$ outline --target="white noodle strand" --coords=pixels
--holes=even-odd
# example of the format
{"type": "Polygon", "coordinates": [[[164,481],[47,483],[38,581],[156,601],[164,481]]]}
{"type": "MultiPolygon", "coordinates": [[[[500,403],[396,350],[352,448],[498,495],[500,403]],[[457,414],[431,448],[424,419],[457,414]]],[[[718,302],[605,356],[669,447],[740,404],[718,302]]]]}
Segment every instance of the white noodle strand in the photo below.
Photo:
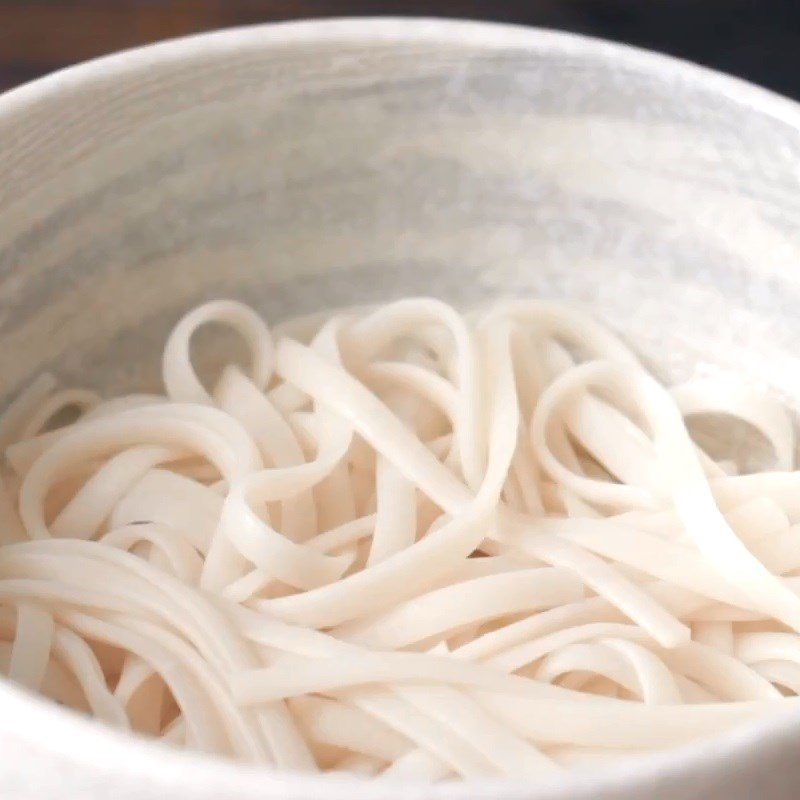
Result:
{"type": "Polygon", "coordinates": [[[800,704],[800,476],[795,470],[796,437],[791,416],[781,403],[743,383],[695,380],[669,390],[658,385],[622,340],[578,309],[538,300],[510,300],[464,315],[438,299],[409,298],[378,307],[315,315],[279,326],[277,339],[257,312],[231,299],[208,302],[184,315],[166,341],[162,362],[163,392],[102,399],[89,389],[60,388],[49,374],[32,382],[0,418],[0,674],[108,724],[180,746],[285,770],[347,772],[367,778],[420,783],[454,779],[524,777],[532,785],[563,768],[584,767],[705,738],[800,704]],[[220,364],[221,347],[200,348],[220,325],[231,329],[247,346],[247,365],[220,364]],[[711,422],[702,446],[690,437],[699,416],[711,422]],[[208,365],[217,366],[217,377],[204,386],[208,365]]]}

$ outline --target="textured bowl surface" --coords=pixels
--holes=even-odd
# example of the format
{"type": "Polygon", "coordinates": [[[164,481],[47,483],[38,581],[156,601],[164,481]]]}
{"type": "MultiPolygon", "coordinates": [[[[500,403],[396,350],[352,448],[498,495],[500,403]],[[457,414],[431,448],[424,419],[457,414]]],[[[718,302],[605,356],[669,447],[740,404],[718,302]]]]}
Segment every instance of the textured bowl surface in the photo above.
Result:
{"type": "MultiPolygon", "coordinates": [[[[220,32],[139,49],[63,71],[0,97],[0,396],[6,396],[45,367],[69,381],[118,389],[156,384],[160,344],[181,311],[205,297],[232,296],[247,299],[275,322],[288,315],[424,292],[466,306],[491,296],[530,294],[579,302],[630,339],[662,378],[735,371],[800,405],[800,190],[800,108],[753,86],[668,58],[567,34],[485,24],[416,20],[351,20],[264,26],[220,32]]],[[[212,798],[401,798],[409,792],[341,779],[309,779],[256,772],[126,739],[61,712],[3,683],[0,687],[0,795],[10,800],[55,797],[206,800],[212,798]]],[[[414,797],[596,799],[699,797],[714,800],[795,798],[800,790],[800,720],[781,717],[683,752],[539,787],[506,783],[414,790],[414,797]]]]}

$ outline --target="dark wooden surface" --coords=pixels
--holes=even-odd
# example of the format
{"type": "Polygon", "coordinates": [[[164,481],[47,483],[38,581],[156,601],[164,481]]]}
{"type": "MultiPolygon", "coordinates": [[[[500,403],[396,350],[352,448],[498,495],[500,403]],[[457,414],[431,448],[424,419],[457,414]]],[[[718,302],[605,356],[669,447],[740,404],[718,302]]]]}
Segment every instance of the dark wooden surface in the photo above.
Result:
{"type": "Polygon", "coordinates": [[[117,0],[0,0],[0,88],[6,88],[61,66],[126,47],[178,35],[221,27],[290,18],[350,15],[415,15],[465,17],[510,21],[580,31],[650,47],[704,63],[740,75],[800,98],[800,0],[382,0],[117,0]]]}

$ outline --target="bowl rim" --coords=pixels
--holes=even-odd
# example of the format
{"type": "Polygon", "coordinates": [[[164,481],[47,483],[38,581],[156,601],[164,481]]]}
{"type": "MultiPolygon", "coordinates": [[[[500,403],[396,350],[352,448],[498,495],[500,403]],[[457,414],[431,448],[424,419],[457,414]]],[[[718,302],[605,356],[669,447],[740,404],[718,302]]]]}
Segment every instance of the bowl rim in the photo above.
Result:
{"type": "Polygon", "coordinates": [[[613,57],[621,65],[700,85],[800,129],[800,103],[777,92],[730,74],[661,52],[585,34],[540,27],[509,23],[419,16],[358,17],[354,16],[279,21],[225,28],[176,37],[117,51],[56,70],[0,93],[0,117],[50,98],[72,87],[85,88],[93,83],[196,57],[204,58],[222,53],[290,49],[302,44],[353,44],[363,46],[433,43],[458,47],[501,47],[512,50],[613,57]]]}
{"type": "MultiPolygon", "coordinates": [[[[413,784],[394,785],[340,775],[305,775],[237,764],[217,757],[174,749],[154,741],[125,734],[57,706],[0,678],[0,736],[29,745],[37,754],[54,756],[93,773],[146,776],[154,789],[200,787],[234,797],[300,798],[313,797],[398,800],[407,797],[410,788],[418,798],[457,800],[499,797],[558,800],[642,789],[681,776],[703,775],[707,781],[712,766],[718,773],[730,769],[730,764],[757,766],[754,749],[777,751],[800,742],[800,708],[782,709],[766,719],[748,723],[710,739],[610,766],[547,777],[535,786],[513,779],[478,780],[429,786],[413,784]]],[[[229,28],[175,38],[124,50],[67,67],[0,94],[0,120],[22,114],[75,88],[83,89],[167,66],[229,53],[290,50],[303,45],[357,45],[363,47],[421,44],[583,56],[614,61],[620,66],[701,87],[782,122],[800,132],[800,103],[747,81],[675,57],[582,34],[512,24],[426,17],[350,17],[276,22],[229,28]]]]}

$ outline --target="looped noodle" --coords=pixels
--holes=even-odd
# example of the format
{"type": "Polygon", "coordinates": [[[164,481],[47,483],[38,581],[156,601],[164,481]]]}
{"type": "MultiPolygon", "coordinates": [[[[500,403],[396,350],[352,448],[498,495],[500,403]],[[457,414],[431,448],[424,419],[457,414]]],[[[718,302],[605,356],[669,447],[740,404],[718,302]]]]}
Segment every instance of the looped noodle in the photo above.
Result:
{"type": "Polygon", "coordinates": [[[795,432],[786,409],[746,386],[695,381],[666,391],[648,375],[626,343],[579,310],[543,301],[515,299],[464,316],[438,299],[408,298],[378,308],[318,315],[282,325],[277,340],[255,310],[231,300],[208,302],[181,318],[167,341],[162,360],[164,392],[102,399],[86,389],[61,389],[50,375],[32,382],[0,419],[0,665],[9,679],[109,724],[163,741],[277,769],[341,771],[398,782],[521,776],[532,782],[559,770],[686,743],[800,704],[800,475],[794,471],[795,432]],[[203,386],[189,354],[192,334],[206,322],[229,326],[249,348],[248,367],[225,364],[213,386],[203,386]],[[770,470],[738,475],[747,458],[693,441],[685,420],[712,415],[718,432],[749,425],[771,448],[770,470]],[[63,425],[67,406],[82,413],[63,425]]]}

